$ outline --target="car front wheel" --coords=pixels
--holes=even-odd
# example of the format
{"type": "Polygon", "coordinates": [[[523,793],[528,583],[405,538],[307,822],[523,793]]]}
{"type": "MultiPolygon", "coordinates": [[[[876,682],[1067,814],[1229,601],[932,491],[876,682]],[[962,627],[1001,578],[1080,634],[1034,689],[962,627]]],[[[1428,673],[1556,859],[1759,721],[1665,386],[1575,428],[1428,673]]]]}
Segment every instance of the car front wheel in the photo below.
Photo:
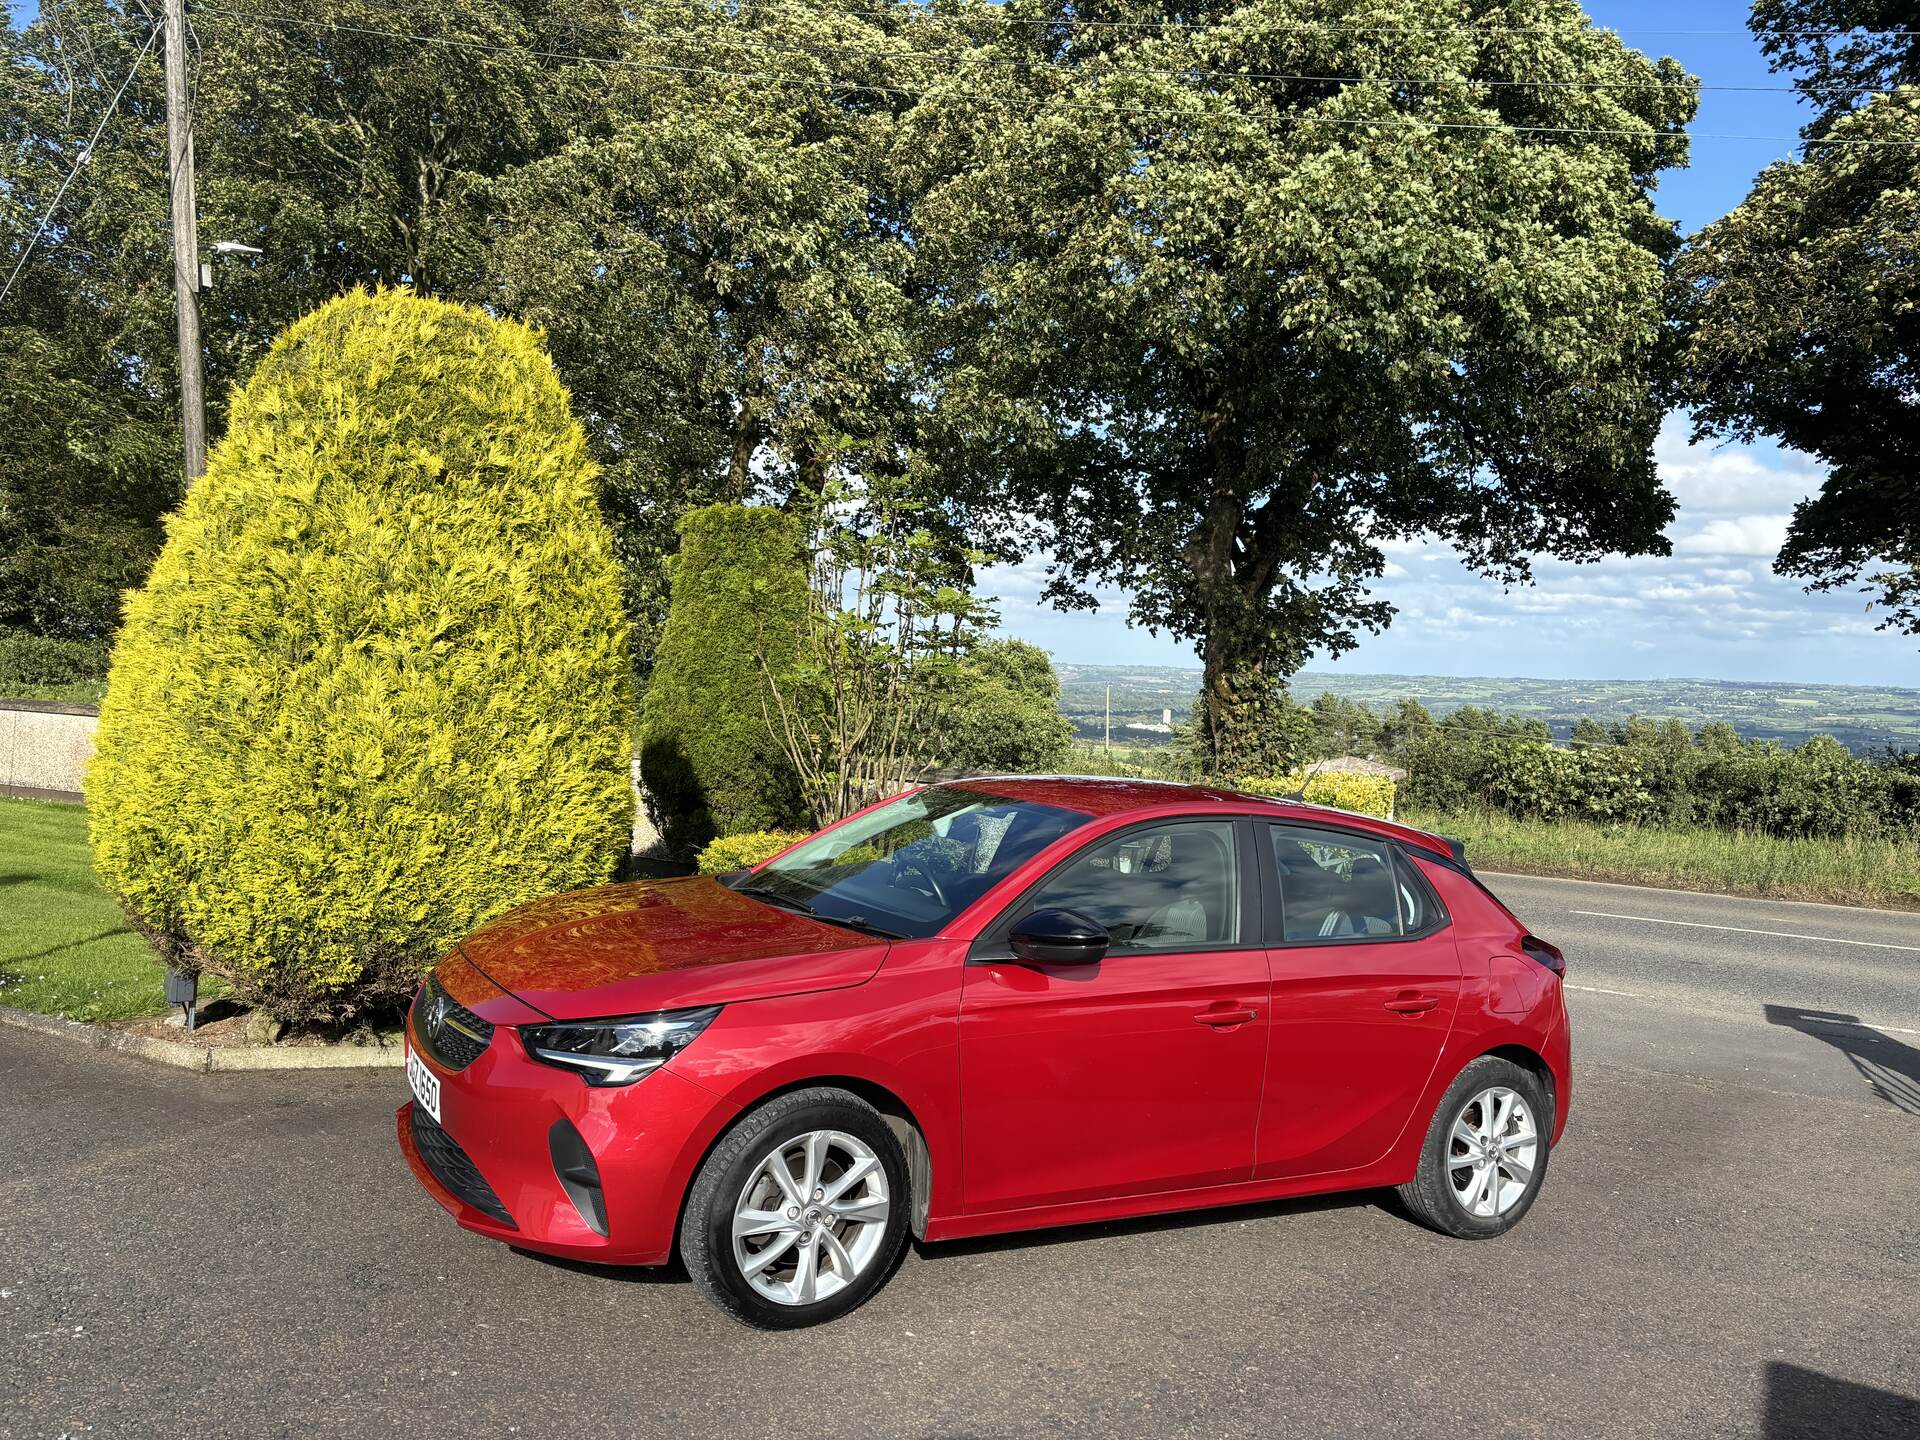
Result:
{"type": "Polygon", "coordinates": [[[680,1250],[690,1275],[706,1296],[737,1319],[762,1328],[796,1328],[828,1321],[860,1305],[886,1281],[904,1245],[911,1206],[905,1156],[888,1122],[869,1104],[844,1090],[819,1087],[775,1097],[742,1117],[705,1160],[689,1192],[680,1250]]]}
{"type": "Polygon", "coordinates": [[[1398,1191],[1412,1215],[1434,1229],[1461,1238],[1491,1238],[1512,1229],[1534,1203],[1546,1173],[1553,1120],[1552,1102],[1536,1075],[1504,1058],[1483,1055],[1466,1066],[1441,1099],[1423,1146],[1416,1177],[1398,1191]]]}

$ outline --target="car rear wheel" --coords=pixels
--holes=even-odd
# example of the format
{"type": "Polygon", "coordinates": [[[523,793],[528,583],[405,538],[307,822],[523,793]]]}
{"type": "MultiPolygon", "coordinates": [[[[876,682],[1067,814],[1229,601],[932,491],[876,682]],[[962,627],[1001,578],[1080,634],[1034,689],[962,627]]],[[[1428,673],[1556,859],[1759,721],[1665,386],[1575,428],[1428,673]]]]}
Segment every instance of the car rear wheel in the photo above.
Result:
{"type": "Polygon", "coordinates": [[[1483,1055],[1464,1068],[1441,1100],[1426,1137],[1415,1178],[1398,1192],[1414,1217],[1438,1231],[1461,1238],[1487,1239],[1512,1229],[1533,1205],[1545,1177],[1553,1119],[1552,1102],[1536,1075],[1504,1058],[1483,1055]]]}
{"type": "Polygon", "coordinates": [[[906,1157],[886,1120],[869,1104],[844,1090],[822,1087],[781,1095],[744,1115],[708,1156],[689,1191],[680,1249],[690,1275],[710,1300],[744,1323],[766,1328],[798,1328],[836,1318],[864,1302],[888,1278],[904,1244],[911,1207],[906,1157]]]}

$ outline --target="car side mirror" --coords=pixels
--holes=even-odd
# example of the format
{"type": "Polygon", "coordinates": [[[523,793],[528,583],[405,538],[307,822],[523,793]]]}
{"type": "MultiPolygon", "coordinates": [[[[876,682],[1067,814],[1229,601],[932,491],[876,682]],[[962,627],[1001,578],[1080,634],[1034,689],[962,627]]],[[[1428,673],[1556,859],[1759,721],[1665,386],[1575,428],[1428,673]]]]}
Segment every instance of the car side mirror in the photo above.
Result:
{"type": "Polygon", "coordinates": [[[1009,937],[1010,947],[1017,958],[1030,963],[1052,965],[1097,963],[1105,954],[1111,941],[1104,927],[1084,915],[1070,910],[1049,908],[1035,911],[1017,922],[1009,937]]]}

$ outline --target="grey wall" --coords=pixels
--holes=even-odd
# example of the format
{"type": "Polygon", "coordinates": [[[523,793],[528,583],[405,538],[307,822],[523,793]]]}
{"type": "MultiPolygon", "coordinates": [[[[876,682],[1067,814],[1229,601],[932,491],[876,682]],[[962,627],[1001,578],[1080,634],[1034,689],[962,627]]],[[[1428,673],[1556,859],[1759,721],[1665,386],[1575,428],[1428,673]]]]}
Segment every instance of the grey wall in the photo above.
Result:
{"type": "Polygon", "coordinates": [[[93,751],[93,736],[98,723],[97,707],[25,701],[0,701],[0,793],[79,801],[85,769],[93,751]]]}

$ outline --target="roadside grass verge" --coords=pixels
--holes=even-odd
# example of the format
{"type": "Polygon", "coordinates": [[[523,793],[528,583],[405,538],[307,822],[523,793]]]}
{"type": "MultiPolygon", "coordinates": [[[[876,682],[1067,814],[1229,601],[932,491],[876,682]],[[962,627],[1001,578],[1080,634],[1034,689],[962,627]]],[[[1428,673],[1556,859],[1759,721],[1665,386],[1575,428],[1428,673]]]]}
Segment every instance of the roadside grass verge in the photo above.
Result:
{"type": "Polygon", "coordinates": [[[0,798],[0,1004],[80,1020],[114,1019],[163,1011],[162,967],[149,945],[127,926],[118,905],[101,890],[91,868],[86,835],[86,813],[82,806],[0,798]]]}
{"type": "Polygon", "coordinates": [[[1489,811],[1441,812],[1408,810],[1398,816],[1406,823],[1464,840],[1470,862],[1478,869],[1596,880],[1746,896],[1920,910],[1920,844],[1912,841],[1845,839],[1826,840],[1792,839],[1702,828],[1676,829],[1569,821],[1528,821],[1489,811]]]}

